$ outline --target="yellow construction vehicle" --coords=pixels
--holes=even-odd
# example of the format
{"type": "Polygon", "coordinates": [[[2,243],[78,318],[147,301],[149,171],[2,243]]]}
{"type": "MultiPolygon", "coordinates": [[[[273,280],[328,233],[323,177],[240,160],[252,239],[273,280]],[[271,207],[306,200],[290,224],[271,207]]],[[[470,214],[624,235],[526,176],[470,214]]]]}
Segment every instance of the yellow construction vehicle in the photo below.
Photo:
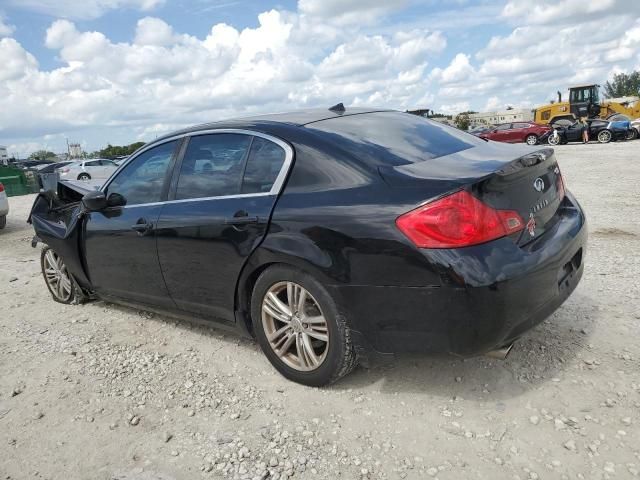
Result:
{"type": "Polygon", "coordinates": [[[569,101],[562,101],[562,95],[558,91],[558,101],[534,109],[534,122],[541,124],[552,124],[562,119],[572,120],[583,117],[592,118],[606,118],[615,113],[626,115],[631,121],[640,117],[640,98],[635,96],[607,99],[600,101],[599,94],[599,85],[594,84],[571,87],[569,91],[569,101]]]}

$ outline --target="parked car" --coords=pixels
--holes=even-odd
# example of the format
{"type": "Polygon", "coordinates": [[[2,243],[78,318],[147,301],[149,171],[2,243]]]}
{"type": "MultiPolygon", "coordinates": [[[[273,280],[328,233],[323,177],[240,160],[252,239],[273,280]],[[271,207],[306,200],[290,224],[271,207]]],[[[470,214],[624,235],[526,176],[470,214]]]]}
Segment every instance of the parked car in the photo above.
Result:
{"type": "Polygon", "coordinates": [[[61,179],[85,180],[98,179],[107,179],[119,167],[113,161],[105,159],[92,159],[73,162],[58,170],[61,179]]]}
{"type": "Polygon", "coordinates": [[[33,169],[33,168],[41,166],[45,166],[53,164],[53,162],[41,160],[26,160],[28,161],[15,162],[14,166],[23,170],[33,169]]]}
{"type": "MultiPolygon", "coordinates": [[[[589,119],[587,122],[589,126],[589,136],[590,140],[596,140],[600,143],[607,143],[613,140],[623,140],[627,138],[630,127],[630,122],[626,121],[611,121],[599,119],[589,119]]],[[[552,131],[546,134],[540,138],[541,142],[546,142],[552,145],[563,144],[570,142],[582,142],[582,126],[579,122],[575,122],[567,126],[556,126],[555,129],[558,133],[556,137],[552,131]]]]}
{"type": "MultiPolygon", "coordinates": [[[[634,140],[636,131],[631,127],[631,120],[626,115],[620,114],[612,114],[607,119],[610,123],[609,129],[614,129],[624,131],[624,140],[634,140]]],[[[616,135],[616,139],[620,139],[617,134],[616,135]]]]}
{"type": "Polygon", "coordinates": [[[513,123],[507,123],[495,126],[495,128],[476,134],[481,138],[502,142],[513,143],[518,143],[523,142],[529,145],[536,145],[540,137],[552,130],[549,126],[525,122],[517,122],[513,123]]]}
{"type": "Polygon", "coordinates": [[[631,128],[636,132],[633,134],[634,138],[635,139],[636,139],[640,138],[640,118],[633,120],[630,125],[631,125],[631,128]]]}
{"type": "Polygon", "coordinates": [[[99,191],[89,192],[83,184],[63,183],[59,195],[39,194],[30,216],[39,242],[44,242],[42,268],[47,287],[56,301],[70,304],[94,297],[183,317],[195,318],[255,336],[269,361],[287,378],[316,387],[337,380],[368,356],[404,351],[453,353],[466,356],[495,351],[504,356],[514,340],[555,311],[576,287],[582,275],[587,235],[584,212],[565,187],[553,150],[489,142],[422,117],[393,111],[341,110],[332,109],[278,114],[204,125],[175,132],[143,146],[99,191]]]}
{"type": "Polygon", "coordinates": [[[8,199],[3,183],[0,182],[0,229],[4,229],[6,225],[6,221],[9,210],[9,204],[8,199]]]}
{"type": "Polygon", "coordinates": [[[39,174],[53,173],[58,169],[70,164],[74,162],[72,161],[61,161],[63,162],[58,162],[40,166],[37,170],[39,174]]]}

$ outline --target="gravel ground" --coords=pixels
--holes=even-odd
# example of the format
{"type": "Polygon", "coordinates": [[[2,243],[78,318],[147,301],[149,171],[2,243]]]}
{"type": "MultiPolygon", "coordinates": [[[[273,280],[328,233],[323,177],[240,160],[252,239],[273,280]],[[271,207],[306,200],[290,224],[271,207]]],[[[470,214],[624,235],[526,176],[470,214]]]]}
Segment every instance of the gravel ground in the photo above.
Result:
{"type": "Polygon", "coordinates": [[[556,150],[568,186],[580,200],[589,217],[590,239],[585,276],[575,292],[560,310],[518,342],[507,360],[402,355],[392,364],[367,370],[361,368],[329,389],[313,389],[288,382],[275,372],[253,342],[152,314],[98,302],[80,306],[65,306],[52,302],[40,274],[39,251],[30,247],[32,232],[25,220],[34,196],[12,198],[7,230],[0,232],[0,470],[1,479],[175,479],[200,478],[283,479],[438,478],[443,479],[632,478],[640,472],[640,274],[638,205],[640,200],[640,141],[627,143],[560,146],[556,150]]]}

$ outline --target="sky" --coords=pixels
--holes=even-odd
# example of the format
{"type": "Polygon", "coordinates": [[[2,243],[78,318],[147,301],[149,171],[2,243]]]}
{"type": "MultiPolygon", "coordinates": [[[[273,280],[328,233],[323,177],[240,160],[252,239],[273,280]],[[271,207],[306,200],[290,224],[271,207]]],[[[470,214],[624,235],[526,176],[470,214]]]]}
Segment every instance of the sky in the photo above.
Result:
{"type": "Polygon", "coordinates": [[[40,148],[64,153],[67,141],[81,143],[88,152],[108,145],[146,141],[184,126],[236,117],[314,107],[327,108],[341,101],[348,106],[369,106],[399,109],[428,108],[448,114],[470,109],[482,111],[513,107],[531,108],[555,98],[557,89],[565,93],[571,84],[603,83],[615,73],[640,69],[640,1],[636,0],[475,0],[284,0],[277,2],[261,0],[0,0],[0,144],[8,147],[10,153],[23,157],[40,148]]]}

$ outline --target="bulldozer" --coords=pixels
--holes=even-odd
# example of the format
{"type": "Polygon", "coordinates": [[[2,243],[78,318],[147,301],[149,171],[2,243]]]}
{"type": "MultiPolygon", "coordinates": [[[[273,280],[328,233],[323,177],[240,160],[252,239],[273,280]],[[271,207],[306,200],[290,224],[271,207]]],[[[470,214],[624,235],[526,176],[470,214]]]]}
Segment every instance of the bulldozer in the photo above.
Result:
{"type": "Polygon", "coordinates": [[[569,90],[569,101],[562,101],[562,94],[558,91],[558,100],[534,109],[534,122],[541,124],[552,124],[564,119],[573,120],[580,118],[600,118],[605,119],[616,113],[626,115],[631,121],[640,117],[640,97],[633,96],[600,100],[599,95],[599,84],[573,86],[569,90]]]}

